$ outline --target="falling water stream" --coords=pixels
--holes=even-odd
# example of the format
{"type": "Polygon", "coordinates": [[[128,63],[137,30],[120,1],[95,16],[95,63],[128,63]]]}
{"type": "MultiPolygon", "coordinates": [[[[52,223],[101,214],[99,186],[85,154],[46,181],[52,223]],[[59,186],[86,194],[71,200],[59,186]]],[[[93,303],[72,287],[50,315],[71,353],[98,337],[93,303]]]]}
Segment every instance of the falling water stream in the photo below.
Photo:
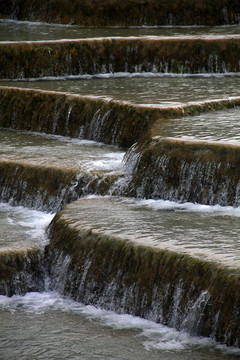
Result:
{"type": "MultiPolygon", "coordinates": [[[[16,295],[12,297],[0,296],[0,360],[35,359],[82,359],[141,360],[146,359],[157,360],[232,360],[240,357],[239,349],[230,348],[217,344],[211,339],[191,336],[160,324],[129,315],[120,314],[75,302],[49,290],[47,276],[44,293],[28,293],[23,296],[16,295]]],[[[214,259],[227,266],[239,266],[240,243],[239,238],[239,209],[230,207],[204,206],[193,204],[178,204],[173,202],[104,197],[93,197],[82,200],[82,208],[76,207],[74,203],[69,207],[72,216],[80,217],[84,226],[126,237],[133,238],[141,243],[156,247],[160,246],[191,254],[206,259],[214,259]]],[[[3,85],[23,87],[31,87],[107,97],[139,103],[171,105],[193,101],[239,96],[239,77],[228,76],[168,77],[162,76],[154,77],[150,73],[148,77],[135,77],[127,76],[116,78],[110,76],[62,81],[10,82],[3,85]]],[[[0,160],[9,161],[30,162],[34,164],[50,165],[89,170],[101,170],[120,173],[124,170],[121,162],[124,154],[120,149],[93,142],[34,133],[24,133],[0,129],[0,160]]],[[[0,41],[38,40],[106,36],[158,35],[163,36],[202,35],[224,35],[239,34],[239,26],[208,28],[175,28],[91,29],[77,27],[4,21],[0,21],[0,41]]],[[[44,231],[53,215],[20,207],[12,207],[7,204],[0,203],[0,251],[29,247],[43,247],[48,242],[44,231]]],[[[164,136],[188,137],[231,142],[239,142],[239,109],[232,110],[173,120],[162,129],[164,136]]]]}

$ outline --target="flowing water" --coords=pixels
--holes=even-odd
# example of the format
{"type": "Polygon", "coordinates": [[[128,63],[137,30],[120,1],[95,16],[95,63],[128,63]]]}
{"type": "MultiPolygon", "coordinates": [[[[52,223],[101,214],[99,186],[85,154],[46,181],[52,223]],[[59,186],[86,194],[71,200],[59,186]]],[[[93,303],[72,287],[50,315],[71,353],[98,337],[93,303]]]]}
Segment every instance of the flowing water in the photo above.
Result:
{"type": "Polygon", "coordinates": [[[173,119],[170,121],[163,124],[156,125],[156,129],[157,127],[161,136],[168,137],[180,138],[185,139],[196,139],[200,140],[228,142],[231,143],[240,144],[240,108],[236,108],[225,111],[218,111],[210,113],[203,113],[199,115],[173,119]]]}
{"type": "Polygon", "coordinates": [[[53,215],[34,210],[30,210],[26,208],[20,207],[13,207],[5,203],[0,203],[0,226],[1,230],[0,237],[0,252],[14,249],[15,250],[20,250],[32,248],[43,248],[47,242],[47,238],[45,230],[46,225],[48,225],[50,220],[52,219],[53,215]]]}
{"type": "Polygon", "coordinates": [[[60,297],[55,293],[47,292],[42,294],[30,293],[22,297],[16,296],[9,298],[0,295],[0,314],[1,318],[0,337],[0,347],[6,355],[0,352],[0,360],[9,359],[13,360],[26,359],[53,359],[90,360],[94,359],[125,360],[143,360],[147,358],[153,360],[222,360],[233,360],[238,358],[239,352],[233,349],[227,349],[206,338],[198,338],[189,336],[185,333],[140,318],[122,314],[118,315],[112,312],[99,309],[92,306],[86,306],[60,297]]]}
{"type": "MultiPolygon", "coordinates": [[[[45,293],[28,293],[24,296],[0,297],[0,360],[12,359],[90,359],[139,360],[143,359],[186,360],[232,360],[240,357],[239,349],[227,348],[217,344],[210,339],[193,337],[165,326],[125,314],[120,315],[93,307],[80,304],[49,291],[47,279],[45,293]]],[[[85,205],[80,209],[72,204],[71,212],[77,216],[81,213],[81,220],[83,224],[99,231],[108,231],[120,236],[137,237],[138,242],[155,246],[168,247],[186,252],[205,259],[213,258],[227,266],[239,266],[239,209],[183,204],[164,201],[100,198],[89,198],[81,201],[85,205]],[[105,222],[107,216],[110,220],[109,225],[105,222]],[[155,234],[161,233],[161,238],[155,234]]],[[[118,74],[101,76],[62,81],[14,82],[3,84],[63,91],[86,95],[97,95],[144,104],[173,105],[194,101],[239,96],[239,76],[158,76],[149,73],[147,77],[139,77],[128,74],[118,74]]],[[[2,160],[27,161],[36,164],[81,168],[92,170],[121,171],[121,161],[124,153],[118,149],[91,142],[38,134],[22,133],[0,129],[0,155],[2,160]]],[[[239,26],[178,28],[93,28],[17,22],[1,20],[0,25],[0,41],[24,41],[112,36],[162,36],[205,35],[222,36],[239,35],[240,31],[239,26]]],[[[47,240],[43,231],[51,219],[51,215],[19,207],[13,208],[6,204],[0,204],[1,250],[38,246],[43,247],[47,240]]],[[[163,130],[164,136],[193,137],[210,140],[239,141],[239,109],[234,109],[229,112],[218,112],[195,117],[172,120],[163,130]]]]}
{"type": "Polygon", "coordinates": [[[92,141],[73,139],[65,137],[38,133],[22,132],[4,129],[0,129],[0,154],[1,160],[8,161],[24,162],[30,164],[35,165],[50,166],[88,171],[95,170],[101,170],[106,172],[119,171],[121,170],[121,164],[124,154],[124,153],[117,148],[92,141]]]}
{"type": "Polygon", "coordinates": [[[181,105],[187,102],[196,102],[217,99],[225,99],[236,96],[240,96],[240,76],[227,76],[219,75],[213,76],[209,75],[197,76],[179,76],[155,74],[132,74],[122,73],[120,74],[106,74],[98,76],[83,76],[78,79],[57,80],[57,78],[46,81],[13,81],[9,82],[1,81],[0,85],[24,88],[28,88],[67,92],[82,95],[91,95],[112,98],[123,101],[129,101],[136,104],[150,104],[166,106],[167,105],[181,105]]]}
{"type": "Polygon", "coordinates": [[[240,31],[240,26],[238,25],[229,26],[203,27],[199,26],[193,27],[141,27],[123,28],[119,27],[97,28],[92,27],[88,28],[78,26],[28,22],[8,20],[0,20],[0,41],[24,41],[47,40],[70,39],[105,37],[111,37],[122,36],[126,37],[133,36],[179,36],[192,35],[196,36],[200,35],[228,36],[235,35],[239,35],[240,31]]]}
{"type": "Polygon", "coordinates": [[[98,232],[126,239],[130,239],[138,244],[159,248],[169,249],[174,251],[187,253],[203,259],[214,260],[229,266],[239,268],[240,266],[240,241],[239,237],[240,229],[239,219],[240,215],[240,209],[231,207],[222,207],[218,205],[212,206],[188,203],[178,203],[169,201],[157,200],[118,199],[102,197],[91,197],[68,205],[64,212],[64,216],[70,217],[72,222],[81,228],[88,229],[98,232]]]}
{"type": "MultiPolygon", "coordinates": [[[[86,359],[139,360],[148,358],[154,360],[193,360],[233,360],[239,358],[240,353],[238,349],[230,348],[217,344],[211,339],[191,336],[182,331],[178,331],[154,322],[129,315],[118,314],[91,306],[86,306],[63,297],[56,293],[48,291],[46,278],[46,291],[42,293],[28,293],[23,296],[16,295],[12,297],[0,296],[0,360],[37,359],[86,359]]],[[[195,218],[195,225],[199,220],[199,228],[205,223],[202,233],[206,235],[217,218],[221,220],[221,229],[217,230],[213,227],[212,234],[218,233],[224,242],[223,236],[232,231],[225,225],[235,225],[239,219],[239,210],[207,207],[203,208],[197,206],[191,210],[191,205],[183,205],[182,209],[175,203],[143,202],[106,199],[106,208],[102,198],[82,200],[84,209],[81,213],[83,223],[89,222],[88,215],[94,223],[98,211],[112,213],[109,226],[113,228],[117,223],[123,230],[126,224],[125,234],[131,232],[134,222],[138,234],[144,233],[141,221],[147,224],[150,233],[150,224],[168,233],[173,233],[173,226],[179,229],[179,235],[185,233],[184,228],[189,217],[195,218]],[[173,212],[177,216],[169,231],[166,226],[171,220],[173,212]],[[183,225],[179,222],[182,216],[185,220],[183,225]],[[124,210],[122,214],[118,212],[120,206],[124,210]],[[222,229],[224,233],[220,234],[222,229]]],[[[43,245],[47,243],[43,233],[44,228],[53,216],[41,212],[31,211],[25,208],[13,208],[6,204],[0,204],[1,216],[1,230],[3,241],[8,244],[14,239],[21,242],[26,241],[28,246],[29,237],[34,240],[38,237],[43,245]],[[16,223],[19,230],[16,234],[16,223]]],[[[100,215],[96,227],[100,226],[100,215]]],[[[194,236],[200,230],[195,228],[194,236]]],[[[188,225],[189,234],[193,229],[188,225]]],[[[101,227],[107,226],[103,221],[101,227]]],[[[232,239],[229,249],[233,243],[232,239]]]]}
{"type": "Polygon", "coordinates": [[[209,339],[192,337],[186,334],[150,321],[128,315],[118,315],[112,312],[99,309],[92,306],[86,306],[61,297],[55,293],[48,292],[44,293],[30,293],[23,296],[15,296],[8,298],[0,295],[0,314],[1,318],[0,337],[0,360],[9,359],[13,360],[26,359],[58,359],[85,360],[89,359],[134,360],[143,360],[147,358],[153,360],[193,360],[233,360],[238,358],[240,352],[232,348],[228,349],[215,343],[209,339]]]}

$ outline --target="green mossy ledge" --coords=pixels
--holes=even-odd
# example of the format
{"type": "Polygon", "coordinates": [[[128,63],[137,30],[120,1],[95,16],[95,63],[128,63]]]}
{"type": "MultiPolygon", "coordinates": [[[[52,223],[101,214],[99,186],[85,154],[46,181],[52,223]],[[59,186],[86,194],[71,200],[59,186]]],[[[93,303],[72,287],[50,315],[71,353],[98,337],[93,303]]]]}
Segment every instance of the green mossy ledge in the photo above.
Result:
{"type": "Polygon", "coordinates": [[[137,245],[130,241],[95,232],[80,225],[80,219],[76,224],[64,208],[54,218],[49,229],[50,242],[45,251],[45,262],[47,270],[52,280],[51,287],[60,292],[86,304],[93,304],[113,311],[128,313],[168,325],[179,329],[183,329],[195,335],[211,336],[218,341],[229,345],[240,346],[240,271],[226,268],[216,263],[205,261],[186,255],[150,247],[137,245]]]}
{"type": "Polygon", "coordinates": [[[131,72],[187,73],[191,74],[200,73],[213,73],[240,72],[240,37],[193,38],[143,38],[118,38],[69,40],[9,43],[0,43],[0,79],[9,79],[35,78],[90,74],[105,73],[131,72]]]}
{"type": "Polygon", "coordinates": [[[216,100],[204,102],[197,104],[172,107],[159,107],[135,105],[125,102],[76,95],[59,92],[15,88],[2,86],[0,89],[0,127],[29,131],[34,131],[65,136],[70,136],[74,138],[83,138],[102,142],[107,144],[116,145],[124,148],[128,148],[143,137],[145,139],[154,131],[161,135],[161,124],[169,119],[184,116],[232,108],[240,105],[240,98],[233,98],[229,100],[216,100]]]}
{"type": "Polygon", "coordinates": [[[8,202],[12,205],[17,206],[23,206],[49,212],[56,212],[65,204],[73,201],[84,195],[93,194],[106,195],[111,185],[116,179],[118,175],[106,175],[96,172],[88,173],[78,172],[75,170],[64,169],[52,167],[42,167],[33,166],[19,162],[8,162],[0,161],[0,200],[4,202],[8,202]]]}
{"type": "Polygon", "coordinates": [[[54,0],[43,3],[41,0],[8,0],[7,5],[4,0],[0,0],[0,17],[9,17],[20,20],[40,21],[91,26],[111,26],[172,25],[219,25],[239,23],[240,13],[238,0],[213,0],[209,1],[187,0],[125,0],[120,1],[116,0],[100,1],[88,0],[54,0]]]}
{"type": "Polygon", "coordinates": [[[178,139],[164,138],[156,136],[150,140],[135,145],[127,152],[125,161],[128,169],[128,180],[126,184],[126,191],[129,196],[144,198],[158,198],[183,202],[187,201],[205,204],[218,204],[224,206],[229,205],[236,206],[240,206],[240,147],[237,145],[229,145],[221,143],[211,143],[200,141],[186,141],[178,139]]]}
{"type": "Polygon", "coordinates": [[[16,294],[24,294],[31,291],[44,291],[44,279],[45,273],[42,265],[43,261],[42,253],[40,250],[32,249],[27,249],[29,250],[15,251],[8,250],[4,251],[0,250],[0,295],[12,296],[16,294]]]}

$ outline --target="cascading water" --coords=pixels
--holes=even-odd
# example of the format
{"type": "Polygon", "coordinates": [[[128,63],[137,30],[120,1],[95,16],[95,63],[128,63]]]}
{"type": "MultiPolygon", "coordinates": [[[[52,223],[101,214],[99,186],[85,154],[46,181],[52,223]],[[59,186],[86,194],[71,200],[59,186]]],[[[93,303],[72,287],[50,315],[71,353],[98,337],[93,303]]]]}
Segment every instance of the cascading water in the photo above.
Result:
{"type": "MultiPolygon", "coordinates": [[[[34,357],[40,359],[79,358],[80,354],[83,359],[99,357],[118,359],[144,359],[150,356],[154,359],[192,359],[193,353],[196,359],[232,359],[239,355],[239,240],[238,209],[227,205],[239,205],[238,153],[237,146],[194,144],[182,141],[163,140],[167,150],[160,155],[161,141],[159,129],[173,120],[182,121],[183,114],[196,114],[240,105],[239,99],[208,102],[183,105],[184,99],[177,96],[168,104],[168,93],[162,97],[165,104],[151,105],[151,95],[146,102],[139,96],[135,103],[149,103],[146,107],[112,100],[57,93],[1,88],[1,120],[3,126],[95,140],[128,147],[138,141],[127,153],[125,165],[120,165],[124,152],[97,143],[84,145],[81,141],[45,135],[5,131],[5,140],[1,142],[1,199],[15,205],[19,204],[47,211],[57,211],[65,204],[89,194],[109,195],[104,197],[92,196],[66,206],[54,219],[49,228],[50,242],[39,249],[10,255],[3,252],[1,293],[12,297],[0,296],[0,313],[3,320],[0,330],[4,350],[11,359],[34,357]],[[142,200],[108,197],[113,194],[156,199],[142,200]],[[18,322],[26,327],[22,342],[16,329],[18,322]],[[226,354],[217,341],[235,347],[226,354]],[[213,206],[182,202],[186,200],[218,205],[213,206]],[[111,345],[112,334],[118,337],[117,345],[111,345]],[[158,199],[181,200],[181,204],[158,199]],[[20,139],[7,143],[12,136],[20,139]],[[86,337],[93,342],[86,346],[86,337]],[[145,144],[141,136],[147,134],[145,144]],[[105,333],[101,339],[99,333],[105,333]]],[[[173,59],[150,59],[135,61],[141,52],[137,45],[137,39],[131,39],[123,67],[134,72],[152,71],[151,78],[156,71],[235,71],[233,60],[232,68],[218,55],[205,56],[206,64],[191,65],[187,59],[180,63],[173,59]]],[[[109,47],[108,57],[102,60],[98,53],[90,62],[94,72],[116,70],[117,59],[109,47]]],[[[61,59],[68,65],[60,69],[68,75],[78,68],[84,73],[79,60],[75,63],[76,56],[74,48],[61,59]]],[[[237,77],[233,79],[227,74],[230,95],[238,96],[237,77]]],[[[64,83],[58,91],[81,92],[64,83]]],[[[105,46],[105,39],[83,44],[105,46]]],[[[124,40],[113,39],[108,46],[120,45],[124,40]]],[[[49,73],[54,74],[57,65],[50,61],[49,73]]],[[[54,52],[49,48],[45,58],[47,62],[54,52]]],[[[206,81],[197,77],[185,82],[206,81]]],[[[238,140],[235,132],[227,141],[238,140]]],[[[101,90],[97,95],[114,96],[101,90]]],[[[199,38],[199,43],[206,47],[207,42],[199,38]]],[[[141,39],[145,45],[154,39],[141,39]]],[[[130,100],[126,94],[118,100],[130,100]]],[[[197,100],[205,100],[203,92],[197,100]]],[[[41,67],[40,76],[47,75],[41,67]]],[[[158,81],[166,80],[158,74],[158,81]]],[[[25,76],[20,67],[17,72],[25,76]]],[[[229,39],[235,44],[239,39],[229,39]]],[[[155,96],[152,104],[159,101],[155,96]]],[[[94,83],[96,79],[86,76],[94,83]]],[[[120,85],[120,78],[114,82],[120,85]]],[[[131,75],[126,74],[132,83],[131,75]]]]}
{"type": "Polygon", "coordinates": [[[239,147],[222,143],[211,143],[156,137],[142,144],[133,145],[127,153],[125,157],[127,172],[127,178],[125,182],[125,186],[115,190],[115,194],[121,193],[140,198],[149,198],[169,200],[184,202],[189,201],[204,204],[212,204],[239,206],[240,201],[239,196],[239,188],[240,180],[238,175],[239,163],[238,157],[239,151],[239,147]]]}

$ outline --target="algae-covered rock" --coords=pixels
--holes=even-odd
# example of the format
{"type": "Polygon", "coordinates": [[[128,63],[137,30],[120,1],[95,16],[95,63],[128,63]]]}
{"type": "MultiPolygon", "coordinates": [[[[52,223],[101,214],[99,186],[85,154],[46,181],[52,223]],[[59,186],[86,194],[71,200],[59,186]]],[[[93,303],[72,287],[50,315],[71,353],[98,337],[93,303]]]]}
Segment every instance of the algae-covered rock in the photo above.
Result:
{"type": "Polygon", "coordinates": [[[161,1],[153,0],[123,0],[120,2],[117,0],[104,1],[82,0],[54,0],[47,2],[43,2],[39,0],[31,0],[17,1],[9,0],[6,4],[3,0],[0,4],[0,16],[21,20],[42,21],[90,26],[118,26],[165,25],[219,25],[239,23],[239,4],[237,0],[227,0],[219,1],[217,0],[200,2],[196,0],[159,0],[161,1]]]}
{"type": "Polygon", "coordinates": [[[105,73],[128,72],[133,73],[137,72],[184,73],[194,74],[199,73],[215,73],[240,72],[239,58],[240,54],[240,38],[234,37],[197,38],[193,37],[159,38],[150,37],[128,38],[108,38],[73,40],[66,40],[38,42],[0,43],[0,78],[5,79],[40,78],[52,76],[62,76],[105,73]]]}
{"type": "Polygon", "coordinates": [[[75,200],[82,196],[94,193],[102,195],[107,194],[111,185],[116,179],[118,175],[109,175],[94,173],[79,172],[75,170],[52,167],[44,167],[29,165],[25,163],[17,162],[8,162],[2,161],[0,164],[0,201],[9,202],[14,206],[19,205],[50,212],[56,212],[65,204],[75,200]]]}

